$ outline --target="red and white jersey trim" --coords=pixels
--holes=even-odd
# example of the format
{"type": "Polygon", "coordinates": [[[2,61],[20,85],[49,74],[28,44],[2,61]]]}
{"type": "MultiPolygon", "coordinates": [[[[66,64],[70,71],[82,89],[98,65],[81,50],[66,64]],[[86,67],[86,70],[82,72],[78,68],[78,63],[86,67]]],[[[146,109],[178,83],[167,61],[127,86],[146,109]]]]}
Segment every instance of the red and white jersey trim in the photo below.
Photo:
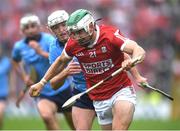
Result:
{"type": "Polygon", "coordinates": [[[122,52],[129,41],[129,39],[126,39],[120,49],[122,52]]]}
{"type": "Polygon", "coordinates": [[[119,29],[115,31],[117,32],[114,33],[115,36],[123,41],[124,41],[124,42],[121,47],[120,50],[123,51],[124,47],[125,47],[129,39],[127,38],[126,38],[119,33],[119,29]]]}
{"type": "Polygon", "coordinates": [[[65,49],[64,47],[63,52],[68,59],[72,59],[72,57],[67,54],[65,50],[65,49]]]}

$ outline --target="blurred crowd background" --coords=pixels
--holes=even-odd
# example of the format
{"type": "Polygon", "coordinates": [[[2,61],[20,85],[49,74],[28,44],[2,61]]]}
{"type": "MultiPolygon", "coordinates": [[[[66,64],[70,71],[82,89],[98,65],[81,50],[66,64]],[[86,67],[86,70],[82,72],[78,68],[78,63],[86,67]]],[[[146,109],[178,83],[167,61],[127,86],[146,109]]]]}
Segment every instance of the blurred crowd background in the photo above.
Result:
{"type": "MultiPolygon", "coordinates": [[[[145,49],[147,53],[145,61],[139,67],[141,74],[148,78],[148,82],[152,85],[170,94],[176,99],[173,103],[163,97],[148,91],[138,89],[140,93],[139,98],[142,105],[145,100],[147,112],[144,111],[144,115],[147,117],[148,112],[154,108],[155,112],[152,118],[163,112],[162,109],[166,110],[163,115],[165,115],[174,119],[180,118],[180,106],[178,99],[180,100],[180,0],[1,0],[0,9],[0,42],[7,56],[10,56],[12,47],[15,42],[21,38],[21,34],[19,25],[19,21],[21,17],[28,13],[33,13],[39,16],[42,24],[42,30],[46,31],[47,16],[52,12],[58,9],[64,9],[70,13],[77,9],[82,8],[88,9],[94,14],[97,19],[102,17],[102,20],[96,23],[102,24],[100,23],[111,24],[117,26],[125,36],[136,41],[145,49]]],[[[11,88],[10,92],[11,100],[15,98],[18,93],[18,88],[23,86],[21,81],[13,79],[17,79],[16,74],[12,73],[11,88]]],[[[138,106],[137,111],[137,118],[140,111],[139,115],[142,114],[141,110],[146,108],[138,106]]]]}

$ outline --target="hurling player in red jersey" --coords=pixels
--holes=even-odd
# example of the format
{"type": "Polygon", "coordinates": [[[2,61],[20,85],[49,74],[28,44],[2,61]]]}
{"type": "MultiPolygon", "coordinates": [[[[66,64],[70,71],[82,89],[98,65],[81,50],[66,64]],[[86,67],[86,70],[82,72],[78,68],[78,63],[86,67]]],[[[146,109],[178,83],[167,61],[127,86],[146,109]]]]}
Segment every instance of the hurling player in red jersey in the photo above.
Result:
{"type": "MultiPolygon", "coordinates": [[[[144,59],[145,55],[145,51],[136,42],[131,40],[124,37],[116,27],[103,25],[99,26],[95,24],[92,14],[88,11],[83,9],[79,9],[71,14],[67,22],[68,29],[70,37],[62,54],[56,60],[46,73],[42,80],[38,83],[32,86],[29,92],[31,96],[36,96],[45,84],[52,78],[57,74],[63,70],[67,63],[71,60],[73,56],[77,57],[77,58],[84,73],[87,83],[87,87],[89,88],[100,81],[111,75],[113,72],[122,67],[128,70],[131,68],[132,62],[136,57],[139,57],[141,63],[144,59]],[[124,52],[130,55],[132,59],[124,59],[124,52]]],[[[89,95],[93,102],[98,119],[99,123],[104,130],[127,130],[133,118],[135,108],[136,100],[136,95],[131,81],[128,77],[126,71],[124,71],[115,76],[90,92],[89,95]]]]}

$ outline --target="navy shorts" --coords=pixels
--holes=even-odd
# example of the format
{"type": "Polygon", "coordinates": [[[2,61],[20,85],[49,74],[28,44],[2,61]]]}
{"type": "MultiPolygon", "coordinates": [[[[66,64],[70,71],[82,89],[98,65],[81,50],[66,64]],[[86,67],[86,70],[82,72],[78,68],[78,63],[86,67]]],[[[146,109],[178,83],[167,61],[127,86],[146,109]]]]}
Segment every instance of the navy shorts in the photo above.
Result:
{"type": "Polygon", "coordinates": [[[37,99],[38,102],[40,98],[41,99],[47,99],[55,103],[58,108],[58,112],[70,112],[72,109],[72,107],[66,108],[67,109],[62,108],[62,106],[68,99],[72,97],[72,90],[73,89],[69,88],[65,90],[56,95],[52,96],[50,96],[40,95],[37,99]]]}
{"type": "Polygon", "coordinates": [[[7,96],[0,96],[0,101],[6,101],[7,100],[7,96]]]}
{"type": "MultiPolygon", "coordinates": [[[[78,108],[90,109],[94,110],[93,102],[86,93],[85,95],[84,93],[84,95],[79,98],[81,99],[79,99],[75,102],[73,106],[80,107],[78,108]]],[[[73,95],[75,95],[81,93],[80,91],[74,88],[73,91],[73,95]]]]}

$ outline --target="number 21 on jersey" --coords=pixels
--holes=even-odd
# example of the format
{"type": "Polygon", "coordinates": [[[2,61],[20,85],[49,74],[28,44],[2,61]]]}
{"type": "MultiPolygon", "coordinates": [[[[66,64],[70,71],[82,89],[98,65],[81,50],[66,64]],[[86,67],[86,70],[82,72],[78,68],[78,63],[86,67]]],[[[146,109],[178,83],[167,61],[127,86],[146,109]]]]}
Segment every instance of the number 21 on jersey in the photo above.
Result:
{"type": "Polygon", "coordinates": [[[95,58],[96,56],[96,52],[94,51],[90,52],[89,51],[90,58],[95,58]]]}

